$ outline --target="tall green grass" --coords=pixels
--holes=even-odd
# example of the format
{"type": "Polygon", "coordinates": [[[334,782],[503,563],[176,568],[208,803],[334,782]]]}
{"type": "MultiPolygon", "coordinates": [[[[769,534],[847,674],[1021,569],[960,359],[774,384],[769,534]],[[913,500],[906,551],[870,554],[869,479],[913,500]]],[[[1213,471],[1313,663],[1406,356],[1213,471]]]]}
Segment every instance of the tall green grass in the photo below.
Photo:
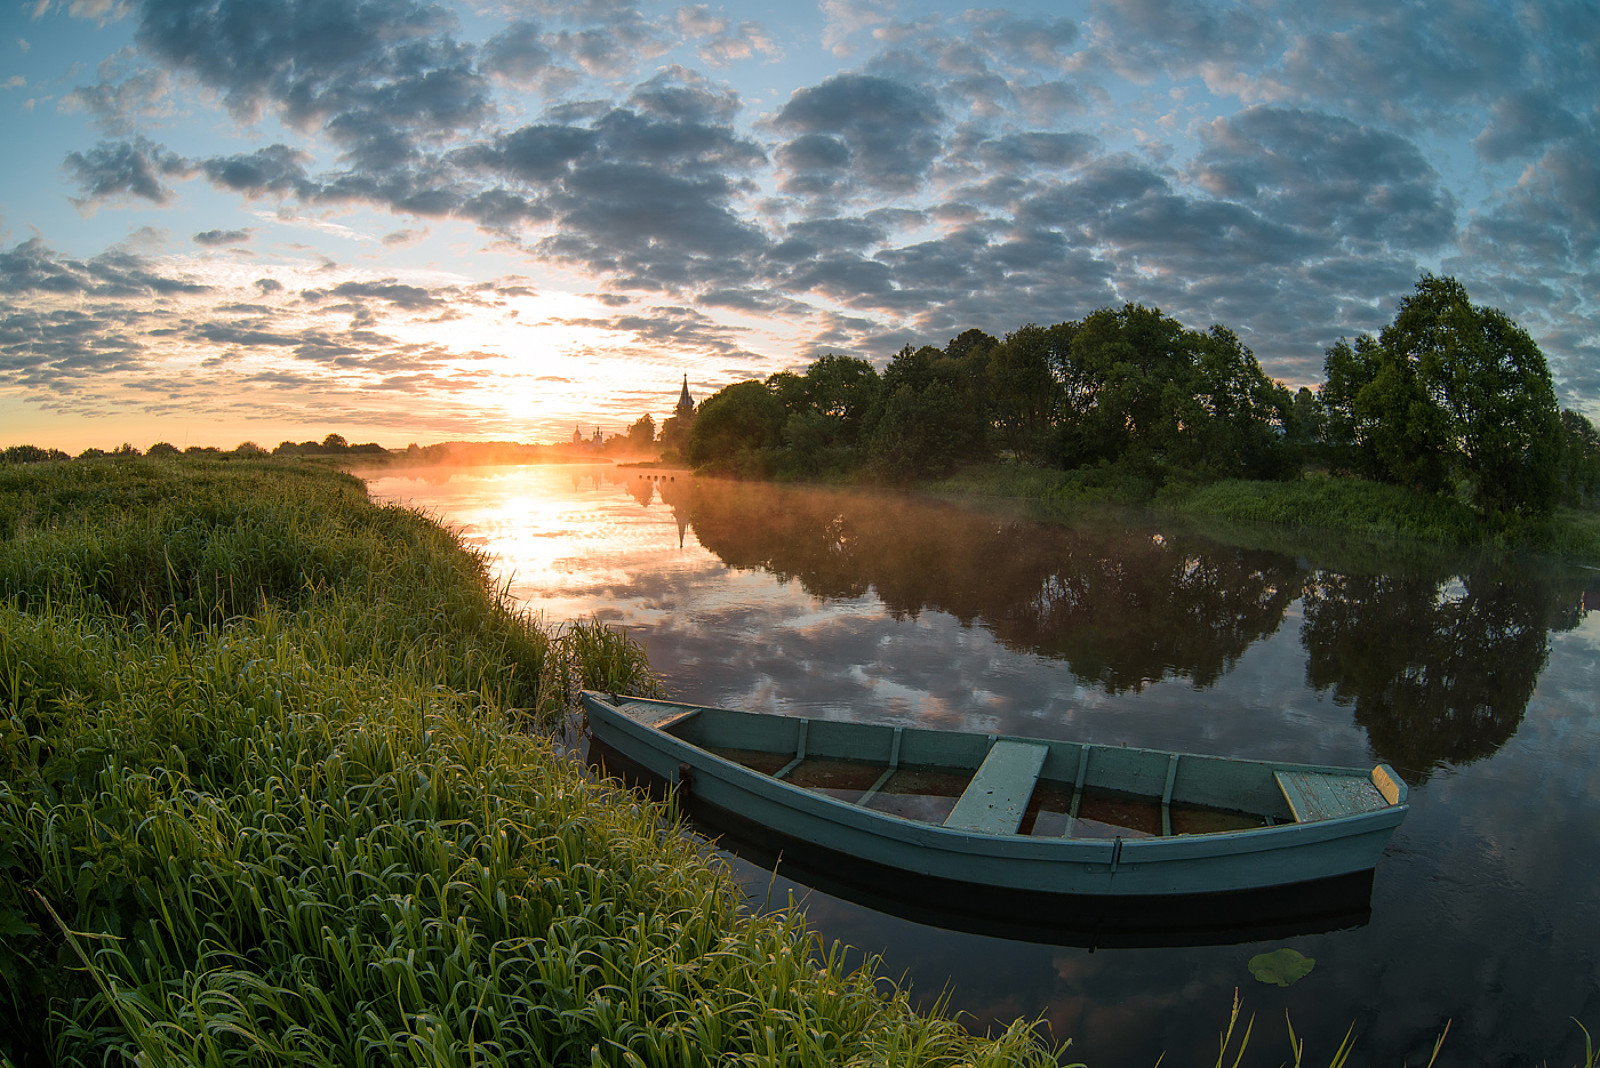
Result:
{"type": "Polygon", "coordinates": [[[0,471],[0,1019],[0,1056],[17,1065],[450,1064],[612,1065],[1055,1064],[1055,1058],[1022,1023],[992,1039],[973,1038],[951,1019],[915,1013],[903,991],[819,946],[794,914],[750,915],[734,885],[653,804],[591,777],[526,726],[561,713],[575,684],[641,692],[656,685],[635,642],[591,622],[545,631],[489,583],[484,560],[424,516],[367,502],[358,483],[329,472],[269,463],[141,460],[39,465],[0,471]]]}

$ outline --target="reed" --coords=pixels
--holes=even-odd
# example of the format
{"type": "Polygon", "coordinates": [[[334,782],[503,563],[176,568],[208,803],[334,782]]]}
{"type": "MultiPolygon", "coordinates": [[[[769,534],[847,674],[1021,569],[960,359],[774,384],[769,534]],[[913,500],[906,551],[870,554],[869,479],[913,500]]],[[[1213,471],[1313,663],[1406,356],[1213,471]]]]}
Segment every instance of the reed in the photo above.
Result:
{"type": "Polygon", "coordinates": [[[261,462],[140,461],[32,465],[0,475],[0,719],[0,1012],[17,1024],[0,1034],[0,1056],[13,1065],[166,1064],[850,1064],[1056,1064],[1055,1056],[1021,1025],[991,1039],[974,1037],[946,1015],[916,1013],[904,991],[814,939],[797,913],[752,914],[732,881],[656,806],[557,755],[548,737],[521,729],[563,703],[574,685],[652,691],[656,684],[637,642],[592,620],[546,631],[489,583],[485,561],[425,516],[370,504],[352,481],[329,472],[261,462]]]}

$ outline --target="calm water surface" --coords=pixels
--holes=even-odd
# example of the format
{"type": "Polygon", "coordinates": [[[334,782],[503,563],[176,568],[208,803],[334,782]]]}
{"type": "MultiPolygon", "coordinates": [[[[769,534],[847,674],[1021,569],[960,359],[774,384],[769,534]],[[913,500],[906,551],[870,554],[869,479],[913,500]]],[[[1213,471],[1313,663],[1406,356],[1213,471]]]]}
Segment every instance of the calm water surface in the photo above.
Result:
{"type": "Polygon", "coordinates": [[[557,466],[393,473],[368,478],[373,497],[426,509],[493,556],[500,580],[549,623],[596,616],[641,638],[674,697],[788,715],[873,719],[1261,758],[1395,765],[1411,786],[1412,807],[1376,873],[1368,923],[1344,930],[1204,948],[1083,950],[948,931],[867,909],[734,860],[752,893],[780,903],[793,890],[818,933],[876,955],[928,1002],[944,993],[974,1028],[1037,1016],[1091,1066],[1212,1063],[1235,989],[1257,1022],[1249,1063],[1277,1064],[1287,1057],[1286,1010],[1313,1060],[1327,1060],[1354,1023],[1358,1063],[1423,1064],[1448,1021],[1441,1065],[1577,1064],[1584,1049],[1576,1018],[1600,1036],[1600,602],[1600,573],[1530,561],[1514,564],[1341,545],[1284,552],[1233,548],[1176,530],[1126,522],[1047,526],[1006,511],[894,497],[711,482],[624,469],[557,466]],[[1285,989],[1256,981],[1250,957],[1285,944],[1316,960],[1310,976],[1285,989]]]}

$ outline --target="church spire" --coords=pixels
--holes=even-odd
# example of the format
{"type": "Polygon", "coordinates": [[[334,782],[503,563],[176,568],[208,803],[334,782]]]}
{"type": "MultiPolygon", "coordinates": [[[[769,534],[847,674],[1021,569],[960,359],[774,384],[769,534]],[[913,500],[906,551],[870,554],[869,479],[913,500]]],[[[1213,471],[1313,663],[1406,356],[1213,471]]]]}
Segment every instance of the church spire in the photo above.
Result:
{"type": "Polygon", "coordinates": [[[692,413],[695,405],[689,393],[686,374],[684,374],[682,390],[674,412],[681,417],[692,413]]]}

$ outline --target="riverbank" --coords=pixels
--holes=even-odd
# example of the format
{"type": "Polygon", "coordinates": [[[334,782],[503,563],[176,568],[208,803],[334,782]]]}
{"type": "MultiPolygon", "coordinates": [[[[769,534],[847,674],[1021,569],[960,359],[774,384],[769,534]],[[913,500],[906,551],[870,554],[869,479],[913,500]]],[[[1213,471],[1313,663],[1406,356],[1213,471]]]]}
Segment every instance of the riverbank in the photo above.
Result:
{"type": "Polygon", "coordinates": [[[1450,548],[1543,553],[1581,564],[1600,565],[1600,510],[1561,507],[1546,517],[1487,520],[1465,503],[1376,483],[1313,473],[1285,482],[1234,480],[1207,482],[1169,481],[1159,489],[1133,472],[1112,468],[1068,472],[1024,466],[992,464],[967,468],[947,478],[924,484],[923,489],[944,495],[1019,498],[1035,501],[1044,514],[1073,515],[1087,508],[1141,508],[1167,518],[1204,523],[1214,535],[1219,524],[1273,531],[1278,538],[1296,532],[1337,534],[1450,548]]]}
{"type": "Polygon", "coordinates": [[[438,524],[406,509],[373,505],[356,478],[283,461],[139,459],[0,466],[0,988],[0,1008],[17,1024],[0,1036],[0,1056],[13,1064],[98,1064],[119,1054],[162,1063],[840,1064],[1056,1064],[1055,1055],[1022,1023],[991,1039],[972,1036],[946,1017],[917,1014],[898,987],[817,944],[796,915],[752,915],[731,881],[654,806],[591,777],[546,738],[576,684],[638,690],[652,683],[636,645],[600,626],[549,626],[524,615],[490,580],[487,561],[438,524]]]}

